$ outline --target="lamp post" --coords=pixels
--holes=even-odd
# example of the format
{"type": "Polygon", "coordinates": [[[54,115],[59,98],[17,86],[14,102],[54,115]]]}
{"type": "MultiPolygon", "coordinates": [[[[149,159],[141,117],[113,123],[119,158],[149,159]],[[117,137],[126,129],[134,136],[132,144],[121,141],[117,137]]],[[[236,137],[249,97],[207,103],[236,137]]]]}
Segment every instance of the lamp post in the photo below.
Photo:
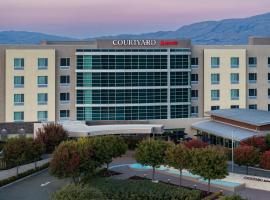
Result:
{"type": "Polygon", "coordinates": [[[231,140],[232,142],[231,141],[232,145],[232,149],[231,147],[232,151],[232,172],[234,172],[234,130],[232,130],[231,140]]]}

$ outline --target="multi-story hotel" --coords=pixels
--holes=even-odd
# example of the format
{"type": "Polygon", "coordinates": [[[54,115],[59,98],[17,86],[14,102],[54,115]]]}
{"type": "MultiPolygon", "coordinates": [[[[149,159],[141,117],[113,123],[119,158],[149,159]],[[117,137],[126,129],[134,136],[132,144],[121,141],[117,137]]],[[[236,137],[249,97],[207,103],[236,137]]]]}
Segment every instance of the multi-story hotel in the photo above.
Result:
{"type": "Polygon", "coordinates": [[[192,45],[189,40],[108,40],[65,42],[43,42],[39,45],[0,45],[0,122],[22,122],[73,120],[85,121],[114,120],[148,120],[166,124],[172,122],[180,128],[192,123],[198,118],[207,116],[211,110],[236,108],[244,108],[264,110],[270,110],[270,38],[250,38],[249,45],[192,45]]]}

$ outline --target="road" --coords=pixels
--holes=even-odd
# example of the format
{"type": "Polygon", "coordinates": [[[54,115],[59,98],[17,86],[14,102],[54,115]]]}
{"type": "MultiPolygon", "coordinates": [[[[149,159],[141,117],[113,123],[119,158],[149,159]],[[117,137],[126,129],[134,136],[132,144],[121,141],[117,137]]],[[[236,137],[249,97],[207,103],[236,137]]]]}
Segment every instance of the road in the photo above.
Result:
{"type": "Polygon", "coordinates": [[[51,176],[48,171],[47,169],[39,174],[33,176],[25,179],[21,181],[5,187],[1,188],[0,189],[0,199],[3,200],[48,200],[53,192],[70,182],[69,180],[65,179],[60,180],[56,178],[51,176]]]}

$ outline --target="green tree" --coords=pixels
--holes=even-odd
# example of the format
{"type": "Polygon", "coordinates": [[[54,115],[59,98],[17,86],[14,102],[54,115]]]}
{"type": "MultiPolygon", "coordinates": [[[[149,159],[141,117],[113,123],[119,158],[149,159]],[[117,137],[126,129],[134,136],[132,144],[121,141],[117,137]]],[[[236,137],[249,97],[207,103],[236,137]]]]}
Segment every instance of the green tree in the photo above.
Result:
{"type": "Polygon", "coordinates": [[[270,134],[267,134],[265,137],[265,141],[267,149],[270,150],[270,134]]]}
{"type": "Polygon", "coordinates": [[[138,146],[135,152],[135,157],[138,162],[144,165],[148,165],[152,167],[152,179],[154,182],[155,178],[155,172],[156,168],[165,163],[166,151],[168,147],[168,143],[164,141],[160,140],[155,140],[151,139],[151,140],[146,139],[148,140],[143,140],[138,146]]]}
{"type": "Polygon", "coordinates": [[[45,151],[48,153],[52,153],[54,150],[60,143],[68,138],[68,132],[64,129],[62,125],[55,123],[49,123],[45,125],[43,125],[43,127],[38,129],[36,135],[36,140],[44,144],[45,151]]]}
{"type": "Polygon", "coordinates": [[[259,163],[259,159],[260,155],[259,150],[252,146],[248,146],[244,145],[245,146],[240,146],[234,149],[234,162],[240,166],[242,166],[242,165],[246,166],[246,172],[248,175],[248,170],[249,166],[253,166],[259,163]]]}
{"type": "Polygon", "coordinates": [[[208,192],[210,192],[210,185],[211,179],[221,179],[226,177],[227,173],[227,157],[225,153],[221,148],[213,147],[205,147],[207,148],[197,149],[196,148],[192,150],[192,166],[190,169],[191,172],[200,176],[207,180],[208,180],[208,192]]]}
{"type": "Polygon", "coordinates": [[[188,169],[190,165],[191,159],[191,157],[190,150],[182,144],[177,144],[179,145],[171,145],[166,152],[166,162],[168,165],[177,169],[179,169],[180,173],[179,186],[183,185],[182,184],[182,170],[184,169],[188,169]]]}

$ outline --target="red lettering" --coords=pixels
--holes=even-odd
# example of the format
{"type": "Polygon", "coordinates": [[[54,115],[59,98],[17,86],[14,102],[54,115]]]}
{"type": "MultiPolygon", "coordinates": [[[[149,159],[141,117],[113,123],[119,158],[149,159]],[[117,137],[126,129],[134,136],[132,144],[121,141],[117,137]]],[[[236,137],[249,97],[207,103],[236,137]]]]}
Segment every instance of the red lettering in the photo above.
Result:
{"type": "Polygon", "coordinates": [[[174,45],[178,45],[178,41],[160,41],[160,46],[167,46],[174,45]]]}

